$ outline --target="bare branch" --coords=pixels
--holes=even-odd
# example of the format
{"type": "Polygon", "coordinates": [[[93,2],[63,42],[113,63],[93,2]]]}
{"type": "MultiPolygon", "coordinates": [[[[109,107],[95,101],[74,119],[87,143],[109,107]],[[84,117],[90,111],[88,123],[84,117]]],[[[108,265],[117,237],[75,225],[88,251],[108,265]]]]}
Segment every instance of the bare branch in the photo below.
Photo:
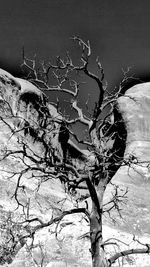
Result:
{"type": "Polygon", "coordinates": [[[108,259],[109,265],[107,266],[111,266],[114,262],[115,263],[118,258],[133,254],[149,254],[150,252],[150,245],[147,244],[146,246],[145,244],[146,248],[140,249],[131,249],[122,251],[115,254],[115,255],[108,259]]]}

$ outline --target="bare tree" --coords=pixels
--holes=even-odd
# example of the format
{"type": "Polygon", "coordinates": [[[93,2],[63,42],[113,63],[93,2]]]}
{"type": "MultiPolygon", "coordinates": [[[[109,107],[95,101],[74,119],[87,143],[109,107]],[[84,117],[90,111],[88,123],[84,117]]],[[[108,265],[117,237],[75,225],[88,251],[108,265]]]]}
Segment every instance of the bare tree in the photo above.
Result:
{"type": "Polygon", "coordinates": [[[22,207],[24,216],[20,223],[21,225],[19,238],[14,232],[9,233],[16,244],[20,243],[24,246],[24,240],[32,237],[34,240],[34,235],[38,230],[60,222],[68,214],[82,213],[89,224],[89,233],[91,245],[90,249],[93,267],[107,267],[112,265],[118,258],[135,253],[149,253],[149,244],[142,249],[128,250],[120,252],[109,258],[106,258],[105,247],[112,242],[103,242],[102,216],[106,212],[110,214],[111,210],[115,208],[120,215],[120,208],[119,204],[125,200],[127,191],[120,193],[118,187],[116,186],[111,200],[107,203],[103,203],[104,195],[107,186],[117,171],[121,166],[130,165],[136,158],[123,159],[126,146],[127,130],[118,106],[118,100],[120,96],[124,95],[125,89],[125,84],[128,79],[126,71],[117,91],[110,92],[104,79],[104,70],[98,58],[95,61],[97,69],[95,74],[89,70],[90,60],[92,51],[89,41],[85,42],[78,37],[74,37],[73,41],[77,43],[81,49],[81,56],[79,62],[75,64],[68,51],[64,59],[59,56],[56,59],[55,64],[42,62],[37,64],[36,58],[32,60],[26,58],[23,50],[23,66],[27,70],[29,80],[38,87],[41,94],[37,95],[33,92],[22,95],[19,100],[16,114],[12,109],[8,100],[3,98],[2,112],[0,119],[9,129],[12,135],[16,137],[18,145],[17,149],[4,149],[1,158],[1,162],[9,158],[14,158],[20,161],[20,169],[7,171],[8,177],[17,177],[17,183],[14,195],[18,205],[22,207]],[[39,179],[39,186],[48,179],[56,179],[61,181],[67,193],[76,198],[76,205],[74,208],[56,212],[55,210],[50,220],[46,223],[37,217],[30,217],[29,206],[29,199],[24,203],[20,196],[20,192],[26,192],[25,186],[21,183],[23,175],[28,174],[30,178],[35,178],[39,179]],[[79,104],[79,96],[82,85],[82,79],[91,79],[95,84],[98,91],[98,97],[95,103],[92,112],[88,107],[88,102],[83,105],[79,104]],[[55,111],[50,111],[47,97],[44,92],[48,95],[51,92],[56,92],[64,95],[68,95],[70,107],[72,114],[62,114],[61,108],[61,103],[57,100],[55,104],[55,111]],[[31,136],[35,142],[40,143],[43,149],[40,155],[33,146],[29,145],[29,139],[31,136]],[[85,132],[80,138],[77,129],[79,123],[85,127],[85,132]],[[90,209],[87,200],[89,197],[92,204],[90,209]],[[52,80],[54,85],[50,84],[52,80]],[[79,204],[82,199],[82,205],[79,204]]]}

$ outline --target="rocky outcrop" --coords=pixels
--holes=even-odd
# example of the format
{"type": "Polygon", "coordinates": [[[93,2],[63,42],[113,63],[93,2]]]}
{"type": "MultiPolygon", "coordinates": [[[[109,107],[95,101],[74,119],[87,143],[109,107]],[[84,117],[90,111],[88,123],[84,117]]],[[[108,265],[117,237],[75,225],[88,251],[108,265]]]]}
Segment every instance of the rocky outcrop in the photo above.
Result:
{"type": "Polygon", "coordinates": [[[141,84],[138,84],[131,88],[126,92],[125,96],[119,98],[119,104],[120,110],[123,115],[126,125],[128,134],[127,135],[127,144],[126,153],[132,153],[140,159],[145,160],[150,160],[150,125],[150,83],[145,83],[141,84]]]}
{"type": "Polygon", "coordinates": [[[32,146],[32,150],[41,144],[41,153],[43,149],[46,150],[46,145],[53,147],[53,157],[57,158],[58,161],[61,161],[64,156],[64,148],[66,151],[67,155],[72,157],[81,159],[82,161],[86,159],[86,154],[77,147],[69,138],[69,132],[68,134],[67,129],[63,124],[64,122],[60,114],[54,106],[50,104],[45,94],[41,92],[38,88],[28,81],[20,78],[16,78],[4,70],[0,69],[0,89],[1,105],[1,109],[2,115],[5,111],[5,115],[10,124],[13,124],[20,133],[23,128],[23,134],[28,135],[32,137],[32,141],[37,141],[36,145],[32,146]]]}
{"type": "MultiPolygon", "coordinates": [[[[150,115],[149,117],[150,109],[150,83],[139,84],[134,86],[127,91],[124,96],[120,97],[118,101],[119,105],[119,109],[122,114],[126,126],[127,132],[127,136],[125,156],[126,158],[130,158],[136,164],[132,164],[130,169],[130,171],[128,167],[128,172],[132,177],[131,181],[135,181],[136,178],[136,182],[148,182],[150,177],[149,169],[150,157],[150,115]]],[[[124,176],[123,181],[129,181],[129,175],[125,175],[124,167],[120,171],[124,172],[124,176]]],[[[127,169],[126,172],[127,174],[127,169]]]]}
{"type": "Polygon", "coordinates": [[[128,166],[121,167],[113,178],[112,182],[116,183],[124,187],[128,187],[128,193],[127,195],[128,199],[125,206],[122,206],[122,212],[123,222],[117,215],[116,220],[118,220],[118,226],[125,230],[125,231],[141,235],[144,235],[146,232],[150,237],[150,230],[148,225],[150,225],[150,196],[150,170],[149,166],[150,162],[150,97],[150,83],[142,83],[134,86],[128,90],[126,92],[124,96],[120,97],[118,101],[119,109],[123,117],[126,126],[127,132],[127,137],[125,155],[126,160],[131,159],[131,164],[128,164],[128,166]]]}
{"type": "MultiPolygon", "coordinates": [[[[62,118],[58,113],[56,108],[52,105],[48,103],[46,96],[35,86],[31,83],[25,80],[18,78],[14,77],[4,70],[0,69],[0,86],[1,102],[2,106],[1,107],[1,111],[6,113],[7,120],[12,121],[17,130],[19,130],[23,129],[25,135],[29,134],[35,141],[42,141],[41,135],[44,135],[43,139],[46,138],[45,142],[49,143],[50,142],[55,149],[55,154],[59,159],[62,155],[61,148],[59,144],[58,139],[60,125],[62,118]],[[40,127],[45,129],[45,133],[38,131],[40,127]],[[58,119],[58,123],[56,122],[58,119]]],[[[45,145],[41,143],[41,147],[45,145]]]]}
{"type": "MultiPolygon", "coordinates": [[[[69,138],[68,133],[64,131],[62,116],[58,113],[56,108],[48,102],[47,98],[38,88],[28,81],[15,77],[0,68],[0,116],[5,114],[5,122],[0,121],[0,155],[8,149],[19,149],[18,136],[25,135],[30,148],[35,154],[42,156],[46,149],[46,145],[51,145],[57,161],[61,161],[64,153],[68,153],[67,156],[73,157],[73,162],[82,168],[82,163],[95,160],[91,154],[86,151],[79,149],[69,138]],[[17,134],[13,135],[10,127],[8,127],[7,122],[15,128],[17,134]],[[39,130],[41,126],[46,131],[39,130]],[[61,143],[62,138],[65,143],[61,143]],[[42,141],[44,136],[44,142],[42,141]]],[[[120,220],[119,222],[120,228],[126,231],[137,232],[138,227],[144,231],[139,234],[148,233],[149,229],[150,219],[147,214],[150,213],[150,205],[148,200],[150,193],[150,187],[147,186],[150,176],[147,162],[150,161],[150,119],[149,115],[150,109],[150,83],[146,83],[137,85],[129,89],[124,96],[120,97],[118,101],[118,106],[117,115],[121,116],[118,126],[119,130],[116,137],[116,144],[119,158],[123,156],[125,145],[125,139],[127,138],[126,144],[125,157],[133,156],[139,160],[140,164],[132,164],[131,168],[125,167],[120,168],[113,179],[113,182],[128,186],[129,190],[129,201],[126,207],[123,211],[123,215],[127,222],[127,226],[120,220]],[[125,128],[128,132],[123,132],[125,128]],[[123,123],[121,120],[123,116],[123,123]]],[[[83,247],[85,246],[88,252],[89,244],[82,239],[81,241],[74,241],[77,229],[80,235],[84,235],[85,226],[76,221],[67,231],[68,237],[65,237],[64,244],[61,241],[59,246],[50,235],[50,229],[37,234],[37,242],[41,241],[54,252],[52,257],[47,249],[48,259],[56,265],[56,257],[60,263],[64,261],[72,267],[75,261],[77,266],[90,266],[90,255],[88,254],[88,265],[84,262],[87,255],[84,255],[83,247]],[[61,250],[65,254],[64,260],[61,250]],[[70,257],[74,259],[69,263],[70,257]],[[70,242],[75,242],[71,247],[70,242]],[[81,256],[76,258],[76,254],[81,256]]],[[[58,180],[50,180],[43,184],[38,188],[39,182],[38,178],[34,179],[33,173],[24,175],[23,183],[26,187],[26,194],[28,201],[30,200],[31,213],[42,219],[46,220],[50,218],[51,214],[49,207],[61,208],[57,202],[65,197],[64,190],[58,180]],[[40,206],[41,202],[43,207],[42,212],[40,206]],[[39,190],[35,191],[36,187],[39,190]]],[[[17,207],[15,201],[11,200],[16,185],[17,177],[7,179],[7,174],[5,170],[18,170],[22,169],[22,165],[18,158],[7,160],[0,162],[0,205],[0,209],[8,211],[14,210],[17,207]]],[[[19,261],[22,256],[28,260],[25,255],[25,251],[21,250],[20,256],[11,266],[23,267],[19,261]]],[[[25,201],[21,192],[20,196],[20,201],[25,201]]],[[[35,250],[35,257],[38,259],[39,254],[35,250]]],[[[60,232],[66,233],[64,229],[69,228],[62,228],[60,232]]],[[[70,225],[68,221],[65,221],[66,225],[70,225]]],[[[112,175],[117,171],[114,168],[112,175]]],[[[107,219],[104,223],[108,224],[107,219]]]]}

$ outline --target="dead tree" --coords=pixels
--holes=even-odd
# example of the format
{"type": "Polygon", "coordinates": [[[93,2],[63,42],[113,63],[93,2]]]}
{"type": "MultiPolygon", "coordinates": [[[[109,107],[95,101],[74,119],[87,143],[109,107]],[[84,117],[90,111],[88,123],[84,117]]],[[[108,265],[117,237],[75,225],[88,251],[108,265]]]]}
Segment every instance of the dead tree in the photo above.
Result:
{"type": "MultiPolygon", "coordinates": [[[[91,247],[92,267],[107,267],[112,265],[119,257],[134,253],[149,253],[149,244],[142,250],[125,251],[116,254],[108,260],[105,253],[105,244],[103,240],[102,218],[104,211],[109,213],[111,209],[115,208],[119,211],[119,204],[126,196],[126,191],[120,196],[117,189],[111,201],[107,205],[103,206],[103,200],[105,191],[112,178],[120,167],[131,163],[131,159],[124,161],[124,154],[126,146],[127,130],[121,114],[118,107],[118,98],[125,93],[124,87],[127,77],[125,76],[119,86],[117,92],[110,92],[104,79],[104,70],[98,58],[96,60],[97,74],[92,73],[89,69],[89,63],[92,51],[89,41],[87,43],[75,36],[72,40],[77,43],[81,49],[81,55],[79,64],[74,64],[71,56],[67,52],[65,59],[57,56],[55,64],[42,62],[40,65],[36,64],[36,59],[31,60],[25,57],[23,51],[23,65],[29,73],[29,80],[39,88],[43,92],[47,94],[54,92],[60,93],[63,97],[67,94],[70,98],[69,104],[74,113],[73,117],[60,114],[59,105],[59,100],[56,104],[57,116],[52,116],[49,111],[46,97],[42,93],[42,99],[37,99],[32,95],[32,107],[35,111],[33,116],[37,116],[37,120],[35,124],[31,119],[23,118],[16,131],[2,115],[1,120],[8,125],[14,136],[20,132],[22,138],[17,138],[21,150],[6,150],[3,155],[2,160],[12,156],[18,157],[21,161],[23,165],[22,171],[9,173],[13,176],[18,175],[18,180],[14,196],[19,206],[22,206],[27,212],[27,207],[19,199],[19,190],[26,190],[21,183],[22,176],[26,173],[31,172],[33,177],[39,176],[41,183],[47,179],[59,179],[63,184],[68,194],[76,195],[80,190],[85,190],[82,198],[85,202],[85,206],[79,206],[72,209],[63,211],[58,215],[51,218],[47,223],[36,217],[32,218],[25,213],[25,219],[22,224],[27,231],[22,233],[21,240],[33,237],[38,230],[60,222],[63,218],[69,214],[80,213],[84,214],[89,224],[89,228],[91,247]],[[81,78],[86,79],[86,77],[94,82],[98,91],[98,97],[90,114],[86,108],[89,104],[79,105],[79,95],[82,85],[81,78]],[[29,146],[25,139],[29,134],[44,147],[44,153],[40,155],[31,148],[29,146]],[[84,125],[86,132],[83,136],[79,138],[77,131],[73,131],[77,123],[84,125]],[[52,137],[57,137],[60,153],[56,153],[52,137]],[[90,198],[93,206],[90,210],[85,198],[90,198]],[[54,85],[50,84],[52,78],[54,85]],[[79,146],[84,147],[84,152],[79,146]],[[36,221],[36,226],[31,226],[36,221]]],[[[26,102],[26,108],[28,105],[28,98],[27,94],[19,100],[26,102]]],[[[15,115],[10,113],[13,118],[20,119],[20,112],[15,115]]],[[[6,105],[9,103],[5,100],[6,105]]]]}

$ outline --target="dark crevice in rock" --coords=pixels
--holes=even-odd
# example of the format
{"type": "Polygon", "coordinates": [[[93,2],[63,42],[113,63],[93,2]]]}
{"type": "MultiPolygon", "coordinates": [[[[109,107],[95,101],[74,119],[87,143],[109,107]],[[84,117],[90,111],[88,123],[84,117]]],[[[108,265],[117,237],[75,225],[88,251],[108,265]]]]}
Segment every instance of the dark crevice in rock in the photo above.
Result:
{"type": "Polygon", "coordinates": [[[124,155],[126,147],[127,135],[127,131],[126,124],[121,113],[118,105],[115,105],[114,108],[113,113],[113,117],[114,121],[112,125],[107,132],[107,136],[109,139],[109,142],[112,141],[113,143],[112,147],[108,150],[107,157],[105,160],[105,164],[108,164],[108,169],[107,169],[109,177],[109,181],[113,177],[122,164],[123,158],[124,160],[124,155]],[[110,140],[111,139],[112,137],[112,140],[110,140]]]}

